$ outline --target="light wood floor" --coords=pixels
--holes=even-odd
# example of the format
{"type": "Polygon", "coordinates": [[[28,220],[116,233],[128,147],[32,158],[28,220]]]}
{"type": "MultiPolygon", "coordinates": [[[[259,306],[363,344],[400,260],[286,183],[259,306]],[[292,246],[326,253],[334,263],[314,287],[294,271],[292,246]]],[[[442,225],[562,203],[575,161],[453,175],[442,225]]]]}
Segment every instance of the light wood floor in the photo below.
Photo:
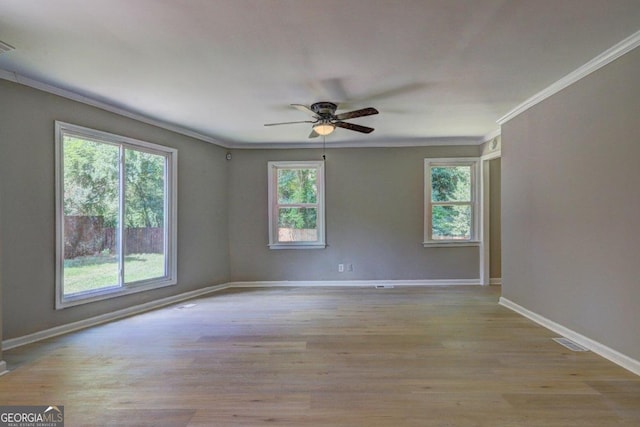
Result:
{"type": "Polygon", "coordinates": [[[640,378],[592,353],[573,353],[551,340],[555,335],[497,304],[500,288],[461,287],[380,289],[366,288],[283,288],[230,291],[191,301],[197,305],[185,309],[174,306],[9,351],[3,354],[12,372],[0,378],[0,404],[65,405],[66,426],[247,426],[267,424],[281,426],[510,426],[579,427],[640,426],[640,378]]]}

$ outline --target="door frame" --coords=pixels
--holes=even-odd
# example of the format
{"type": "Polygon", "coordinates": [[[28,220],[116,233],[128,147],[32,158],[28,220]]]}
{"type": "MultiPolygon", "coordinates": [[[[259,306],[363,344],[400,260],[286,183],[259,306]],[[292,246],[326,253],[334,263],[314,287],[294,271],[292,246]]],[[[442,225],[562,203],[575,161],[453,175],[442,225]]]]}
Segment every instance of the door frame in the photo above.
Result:
{"type": "Polygon", "coordinates": [[[490,238],[490,221],[491,215],[490,202],[491,198],[490,189],[490,161],[501,157],[501,150],[499,150],[480,156],[481,170],[481,195],[482,199],[481,228],[480,264],[479,268],[481,285],[486,286],[491,285],[490,270],[490,255],[491,251],[490,238]]]}

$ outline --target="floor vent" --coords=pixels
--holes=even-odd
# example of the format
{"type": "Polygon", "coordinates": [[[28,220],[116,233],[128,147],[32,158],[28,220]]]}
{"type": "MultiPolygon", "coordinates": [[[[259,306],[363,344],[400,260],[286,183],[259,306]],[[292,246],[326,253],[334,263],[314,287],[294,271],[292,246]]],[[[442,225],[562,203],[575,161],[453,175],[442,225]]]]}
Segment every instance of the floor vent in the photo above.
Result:
{"type": "Polygon", "coordinates": [[[376,285],[375,288],[378,289],[391,289],[395,287],[392,285],[387,284],[385,285],[376,285]]]}
{"type": "Polygon", "coordinates": [[[196,306],[196,304],[194,303],[190,303],[188,304],[181,305],[177,307],[175,308],[177,309],[187,309],[196,306]]]}
{"type": "Polygon", "coordinates": [[[1,41],[0,42],[0,54],[14,50],[14,47],[1,41]]]}
{"type": "Polygon", "coordinates": [[[588,349],[582,346],[567,338],[562,337],[560,338],[553,338],[553,340],[567,348],[575,352],[584,352],[589,351],[588,349]]]}

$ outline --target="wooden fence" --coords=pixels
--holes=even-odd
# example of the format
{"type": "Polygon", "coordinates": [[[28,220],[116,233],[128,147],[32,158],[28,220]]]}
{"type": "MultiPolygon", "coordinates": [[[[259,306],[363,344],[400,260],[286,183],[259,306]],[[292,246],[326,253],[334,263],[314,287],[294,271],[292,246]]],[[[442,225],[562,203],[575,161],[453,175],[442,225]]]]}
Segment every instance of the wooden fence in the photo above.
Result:
{"type": "MultiPolygon", "coordinates": [[[[157,227],[150,227],[148,228],[125,228],[125,255],[143,253],[164,253],[164,229],[157,227]]],[[[116,229],[112,228],[104,228],[105,238],[105,248],[109,248],[110,251],[115,251],[117,238],[116,233],[116,229]]]]}
{"type": "Polygon", "coordinates": [[[279,227],[278,230],[278,242],[290,242],[313,241],[318,241],[318,236],[317,229],[299,229],[279,227]]]}
{"type": "MultiPolygon", "coordinates": [[[[82,256],[93,256],[106,252],[113,254],[117,251],[117,229],[104,226],[103,216],[65,216],[64,223],[64,234],[65,240],[64,245],[65,259],[70,259],[82,256]]],[[[138,253],[164,253],[164,230],[159,227],[149,227],[147,228],[125,228],[124,238],[126,243],[126,255],[138,253]]]]}

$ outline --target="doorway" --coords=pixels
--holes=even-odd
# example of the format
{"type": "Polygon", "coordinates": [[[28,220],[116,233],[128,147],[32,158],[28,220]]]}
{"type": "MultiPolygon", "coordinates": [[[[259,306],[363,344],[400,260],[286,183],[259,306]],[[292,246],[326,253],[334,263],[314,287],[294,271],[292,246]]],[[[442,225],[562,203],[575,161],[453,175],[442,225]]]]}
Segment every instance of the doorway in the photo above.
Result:
{"type": "Polygon", "coordinates": [[[501,157],[499,149],[482,157],[482,188],[483,206],[482,225],[483,241],[481,253],[480,278],[483,285],[501,285],[501,209],[501,157]]]}

